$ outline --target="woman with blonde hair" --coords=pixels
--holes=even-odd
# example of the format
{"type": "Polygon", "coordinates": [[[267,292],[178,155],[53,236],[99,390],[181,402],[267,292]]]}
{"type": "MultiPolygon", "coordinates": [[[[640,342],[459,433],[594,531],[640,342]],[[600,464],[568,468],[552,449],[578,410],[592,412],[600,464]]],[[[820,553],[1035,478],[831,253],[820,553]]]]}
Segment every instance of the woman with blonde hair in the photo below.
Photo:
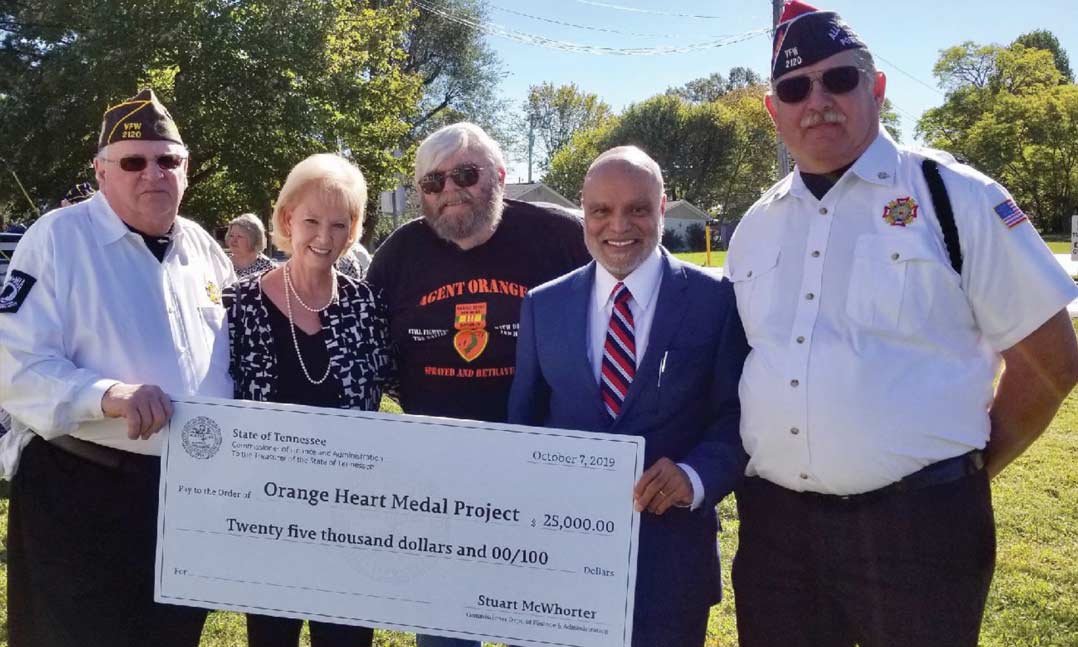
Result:
{"type": "MultiPolygon", "coordinates": [[[[379,297],[364,283],[341,274],[333,266],[359,235],[368,192],[361,171],[338,154],[319,154],[307,158],[291,170],[277,200],[273,216],[273,243],[290,256],[280,267],[239,282],[225,291],[231,344],[231,369],[238,399],[377,411],[383,392],[395,378],[395,365],[390,351],[387,314],[379,297]]],[[[250,647],[297,647],[303,620],[247,614],[247,634],[250,647]]],[[[312,647],[371,645],[374,630],[310,620],[312,647]]]]}

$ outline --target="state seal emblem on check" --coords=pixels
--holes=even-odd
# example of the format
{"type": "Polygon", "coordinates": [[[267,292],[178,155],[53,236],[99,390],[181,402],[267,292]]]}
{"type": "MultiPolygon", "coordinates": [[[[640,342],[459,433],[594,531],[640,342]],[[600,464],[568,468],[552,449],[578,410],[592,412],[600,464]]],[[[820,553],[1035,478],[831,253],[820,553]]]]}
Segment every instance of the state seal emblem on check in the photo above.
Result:
{"type": "Polygon", "coordinates": [[[189,456],[199,459],[209,459],[216,454],[222,443],[222,435],[219,425],[209,417],[199,416],[187,421],[182,430],[182,444],[184,449],[189,456]]]}

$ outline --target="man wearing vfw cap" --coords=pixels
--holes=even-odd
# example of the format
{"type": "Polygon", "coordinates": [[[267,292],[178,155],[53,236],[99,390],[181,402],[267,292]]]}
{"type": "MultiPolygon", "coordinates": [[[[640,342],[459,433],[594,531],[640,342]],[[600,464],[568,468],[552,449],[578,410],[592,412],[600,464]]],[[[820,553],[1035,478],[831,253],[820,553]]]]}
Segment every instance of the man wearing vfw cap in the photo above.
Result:
{"type": "Polygon", "coordinates": [[[994,565],[995,540],[989,481],[1034,442],[1078,379],[1078,345],[1065,308],[1078,292],[1004,187],[940,151],[915,151],[896,144],[878,124],[887,85],[863,42],[837,14],[794,1],[787,5],[775,35],[771,90],[765,101],[778,131],[798,165],[747,211],[731,242],[726,267],[751,349],[740,383],[742,441],[749,456],[745,482],[737,492],[740,542],[732,571],[741,647],[770,646],[975,646],[994,565]],[[997,388],[992,383],[1001,362],[1004,369],[997,388]]]}
{"type": "Polygon", "coordinates": [[[187,153],[171,115],[148,89],[105,112],[94,168],[100,190],[88,200],[47,213],[29,229],[15,252],[7,282],[0,294],[0,404],[14,419],[13,431],[0,439],[0,475],[13,480],[8,525],[8,628],[11,647],[115,645],[197,645],[205,617],[204,610],[153,603],[153,580],[161,430],[171,414],[170,396],[197,395],[231,397],[226,329],[219,291],[234,278],[230,262],[210,235],[176,213],[186,186],[187,153]]]}

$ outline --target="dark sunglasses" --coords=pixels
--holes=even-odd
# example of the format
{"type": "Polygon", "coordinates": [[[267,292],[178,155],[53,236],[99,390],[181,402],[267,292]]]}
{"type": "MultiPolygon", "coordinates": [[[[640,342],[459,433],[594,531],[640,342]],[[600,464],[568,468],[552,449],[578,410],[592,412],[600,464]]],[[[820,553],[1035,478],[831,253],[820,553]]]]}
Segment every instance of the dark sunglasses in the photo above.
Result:
{"type": "MultiPolygon", "coordinates": [[[[106,161],[115,161],[125,172],[141,172],[145,170],[148,164],[148,158],[140,156],[127,156],[116,160],[106,159],[106,161]]],[[[186,158],[186,156],[177,154],[164,154],[154,158],[158,167],[163,170],[174,170],[180,167],[186,158]]]]}
{"type": "Polygon", "coordinates": [[[479,180],[482,168],[474,164],[464,164],[454,168],[448,172],[437,171],[426,174],[419,181],[419,185],[422,191],[427,194],[435,194],[440,192],[444,189],[447,177],[452,179],[457,186],[463,188],[470,187],[476,184],[479,180]]]}
{"type": "Polygon", "coordinates": [[[781,80],[775,86],[775,92],[779,99],[785,103],[798,103],[806,99],[811,91],[812,83],[817,79],[830,94],[839,95],[847,93],[858,87],[862,74],[862,70],[855,66],[840,66],[825,71],[818,75],[801,75],[781,80]]]}

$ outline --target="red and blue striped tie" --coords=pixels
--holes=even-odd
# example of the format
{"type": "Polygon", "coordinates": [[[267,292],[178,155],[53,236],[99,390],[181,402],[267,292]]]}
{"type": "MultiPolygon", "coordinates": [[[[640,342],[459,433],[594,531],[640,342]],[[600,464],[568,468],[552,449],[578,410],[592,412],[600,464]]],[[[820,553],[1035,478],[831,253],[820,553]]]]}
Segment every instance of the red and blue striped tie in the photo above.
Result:
{"type": "Polygon", "coordinates": [[[635,328],[632,314],[628,306],[628,302],[632,295],[624,283],[618,282],[613,289],[614,302],[604,346],[601,369],[600,388],[602,400],[608,414],[612,420],[617,418],[636,372],[635,328]]]}

